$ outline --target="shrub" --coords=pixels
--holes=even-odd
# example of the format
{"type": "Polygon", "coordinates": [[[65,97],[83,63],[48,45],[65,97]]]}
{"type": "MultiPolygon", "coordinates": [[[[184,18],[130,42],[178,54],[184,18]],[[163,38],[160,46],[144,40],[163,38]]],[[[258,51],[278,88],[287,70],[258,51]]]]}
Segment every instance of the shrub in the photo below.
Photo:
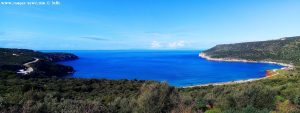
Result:
{"type": "Polygon", "coordinates": [[[272,109],[274,106],[276,92],[270,88],[262,84],[249,84],[251,85],[245,84],[242,90],[237,92],[236,93],[233,97],[236,104],[236,108],[243,108],[248,106],[252,106],[255,108],[262,109],[266,108],[268,109],[272,109]]]}
{"type": "Polygon", "coordinates": [[[141,88],[140,92],[141,92],[137,100],[137,111],[140,113],[145,113],[149,112],[153,113],[170,112],[173,108],[179,104],[177,102],[179,101],[178,97],[178,93],[176,89],[174,87],[170,87],[165,83],[145,83],[141,88]]]}

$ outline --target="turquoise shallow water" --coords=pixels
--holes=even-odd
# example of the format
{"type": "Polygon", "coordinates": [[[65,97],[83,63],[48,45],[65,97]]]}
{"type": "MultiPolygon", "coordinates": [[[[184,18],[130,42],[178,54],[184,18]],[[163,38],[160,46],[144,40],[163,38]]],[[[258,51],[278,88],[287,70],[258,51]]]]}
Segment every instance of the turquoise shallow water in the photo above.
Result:
{"type": "Polygon", "coordinates": [[[230,81],[264,77],[266,70],[271,69],[282,68],[282,66],[274,64],[258,63],[229,62],[224,62],[208,61],[198,56],[201,51],[188,50],[186,51],[159,51],[126,50],[122,51],[57,51],[60,52],[68,52],[73,53],[79,56],[81,58],[79,60],[63,62],[61,64],[69,65],[74,67],[76,71],[72,77],[81,78],[95,78],[118,79],[131,79],[148,80],[165,81],[172,85],[177,86],[184,86],[200,84],[220,82],[225,82],[230,81]]]}

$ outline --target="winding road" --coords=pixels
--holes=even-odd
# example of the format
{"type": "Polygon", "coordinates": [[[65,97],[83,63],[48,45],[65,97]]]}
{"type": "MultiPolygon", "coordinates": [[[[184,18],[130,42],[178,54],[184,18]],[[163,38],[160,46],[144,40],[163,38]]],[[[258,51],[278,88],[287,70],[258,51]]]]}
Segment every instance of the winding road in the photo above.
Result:
{"type": "Polygon", "coordinates": [[[40,60],[37,58],[33,58],[36,60],[28,62],[24,64],[23,65],[28,69],[24,70],[22,69],[17,72],[17,73],[26,75],[34,71],[34,69],[29,65],[37,62],[40,60]]]}

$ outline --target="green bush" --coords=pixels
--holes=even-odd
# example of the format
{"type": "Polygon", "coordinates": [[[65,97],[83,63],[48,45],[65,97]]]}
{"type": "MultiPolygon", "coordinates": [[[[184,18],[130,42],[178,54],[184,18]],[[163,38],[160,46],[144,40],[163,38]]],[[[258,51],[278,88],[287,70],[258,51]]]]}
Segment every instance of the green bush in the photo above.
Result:
{"type": "Polygon", "coordinates": [[[176,102],[179,102],[179,96],[176,90],[177,89],[173,87],[169,87],[166,83],[145,83],[141,88],[140,92],[141,92],[137,100],[138,110],[136,110],[140,113],[145,113],[149,112],[153,113],[170,112],[178,103],[176,102]]]}

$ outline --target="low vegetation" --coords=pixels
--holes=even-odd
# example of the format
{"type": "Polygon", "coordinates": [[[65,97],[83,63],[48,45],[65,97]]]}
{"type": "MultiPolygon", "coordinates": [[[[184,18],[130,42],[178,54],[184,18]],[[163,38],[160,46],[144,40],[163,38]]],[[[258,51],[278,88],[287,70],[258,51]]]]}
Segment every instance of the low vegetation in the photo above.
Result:
{"type": "Polygon", "coordinates": [[[75,113],[112,112],[118,112],[129,113],[134,112],[138,113],[151,111],[154,112],[169,112],[177,106],[179,96],[176,88],[168,86],[166,83],[160,83],[148,81],[130,80],[85,79],[67,78],[64,79],[55,77],[49,78],[23,78],[20,76],[7,72],[2,72],[0,75],[0,112],[9,112],[13,113],[20,112],[38,112],[53,113],[57,112],[70,113],[75,113]]]}
{"type": "Polygon", "coordinates": [[[300,105],[300,82],[299,71],[293,70],[289,71],[282,71],[279,75],[263,80],[241,84],[217,86],[212,86],[189,88],[177,88],[169,86],[165,83],[160,83],[151,81],[129,80],[116,80],[94,79],[59,78],[55,77],[47,78],[25,78],[10,72],[1,72],[0,77],[0,112],[27,112],[35,113],[39,112],[52,113],[58,112],[71,113],[77,113],[81,112],[92,113],[96,112],[115,113],[151,113],[160,113],[164,112],[181,113],[247,113],[298,113],[300,105]]]}
{"type": "Polygon", "coordinates": [[[267,113],[271,112],[278,113],[296,113],[300,112],[299,105],[299,100],[300,88],[296,87],[300,85],[300,72],[296,70],[292,70],[288,71],[283,71],[278,75],[262,80],[246,83],[232,85],[214,86],[201,87],[197,88],[192,88],[180,89],[180,94],[184,95],[188,95],[195,99],[197,109],[210,113],[214,111],[213,113],[221,113],[221,111],[227,113],[267,113]]]}

